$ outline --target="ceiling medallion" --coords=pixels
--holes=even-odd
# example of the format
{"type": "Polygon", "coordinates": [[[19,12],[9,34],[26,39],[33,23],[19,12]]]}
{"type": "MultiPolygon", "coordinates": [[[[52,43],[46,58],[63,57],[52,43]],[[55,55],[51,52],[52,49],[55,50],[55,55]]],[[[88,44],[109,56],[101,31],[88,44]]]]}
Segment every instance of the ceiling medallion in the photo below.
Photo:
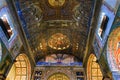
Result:
{"type": "Polygon", "coordinates": [[[48,43],[49,47],[53,48],[51,49],[62,50],[67,49],[70,45],[70,41],[68,37],[67,36],[62,34],[63,33],[57,33],[53,35],[48,39],[48,43]]]}
{"type": "Polygon", "coordinates": [[[48,0],[48,3],[53,7],[61,7],[65,4],[66,0],[48,0]]]}

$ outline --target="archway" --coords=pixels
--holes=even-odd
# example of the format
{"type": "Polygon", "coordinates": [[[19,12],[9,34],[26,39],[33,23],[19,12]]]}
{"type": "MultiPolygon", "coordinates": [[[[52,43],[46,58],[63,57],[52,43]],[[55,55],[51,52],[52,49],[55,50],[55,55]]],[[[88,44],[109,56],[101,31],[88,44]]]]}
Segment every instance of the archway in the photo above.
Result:
{"type": "Polygon", "coordinates": [[[30,63],[28,58],[25,54],[21,54],[18,56],[17,57],[14,64],[13,65],[9,73],[8,74],[7,78],[5,79],[8,80],[30,80],[31,74],[31,68],[30,63]]]}
{"type": "Polygon", "coordinates": [[[120,71],[120,34],[119,30],[120,32],[120,27],[119,27],[115,29],[114,29],[109,36],[107,44],[107,58],[109,65],[109,66],[112,72],[113,71],[120,71]]]}
{"type": "Polygon", "coordinates": [[[69,77],[62,73],[55,73],[49,77],[48,80],[70,80],[69,77]]]}
{"type": "Polygon", "coordinates": [[[93,54],[92,53],[89,57],[87,64],[87,80],[102,80],[103,77],[99,66],[97,62],[96,61],[96,56],[93,54]]]}

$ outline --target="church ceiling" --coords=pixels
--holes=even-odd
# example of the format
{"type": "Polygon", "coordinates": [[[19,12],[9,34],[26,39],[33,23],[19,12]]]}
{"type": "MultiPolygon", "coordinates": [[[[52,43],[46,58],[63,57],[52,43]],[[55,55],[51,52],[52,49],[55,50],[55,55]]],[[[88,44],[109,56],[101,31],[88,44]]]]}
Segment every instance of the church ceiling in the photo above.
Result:
{"type": "Polygon", "coordinates": [[[28,40],[32,53],[36,56],[34,56],[37,60],[51,54],[69,54],[74,56],[80,60],[81,61],[83,60],[86,43],[88,35],[89,27],[92,14],[93,0],[19,0],[20,6],[21,11],[27,25],[27,28],[28,34],[25,35],[29,35],[28,40]]]}

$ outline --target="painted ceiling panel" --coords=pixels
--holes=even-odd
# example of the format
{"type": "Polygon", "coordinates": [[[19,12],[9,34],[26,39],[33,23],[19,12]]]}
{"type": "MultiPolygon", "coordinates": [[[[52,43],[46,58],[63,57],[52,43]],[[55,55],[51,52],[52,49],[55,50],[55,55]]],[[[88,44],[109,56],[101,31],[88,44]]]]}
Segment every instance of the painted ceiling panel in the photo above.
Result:
{"type": "Polygon", "coordinates": [[[26,35],[28,35],[29,33],[30,37],[29,36],[28,41],[32,51],[36,56],[34,56],[36,60],[36,62],[40,59],[48,55],[53,54],[69,54],[74,56],[80,60],[81,61],[83,60],[86,43],[89,29],[90,25],[89,27],[91,21],[92,11],[94,0],[29,0],[16,0],[16,2],[18,2],[24,19],[27,25],[26,24],[26,28],[28,32],[26,35]]]}

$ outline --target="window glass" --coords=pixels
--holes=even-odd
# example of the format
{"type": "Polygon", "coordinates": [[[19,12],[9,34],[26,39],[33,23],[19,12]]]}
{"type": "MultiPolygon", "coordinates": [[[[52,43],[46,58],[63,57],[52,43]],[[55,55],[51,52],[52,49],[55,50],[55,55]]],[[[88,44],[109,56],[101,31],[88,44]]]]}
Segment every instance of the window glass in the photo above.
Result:
{"type": "Polygon", "coordinates": [[[1,17],[0,21],[0,25],[8,40],[10,38],[13,32],[12,33],[12,29],[11,29],[9,24],[5,16],[1,17]]]}
{"type": "Polygon", "coordinates": [[[1,34],[5,34],[6,38],[9,40],[12,36],[14,31],[12,30],[14,29],[13,26],[13,21],[8,8],[6,7],[5,7],[1,9],[0,12],[0,26],[2,30],[4,33],[1,34]]]}
{"type": "Polygon", "coordinates": [[[96,57],[92,54],[91,54],[88,60],[87,67],[87,80],[102,80],[102,76],[103,78],[102,73],[98,64],[96,61],[96,57]]]}
{"type": "Polygon", "coordinates": [[[100,18],[99,23],[100,21],[99,25],[100,27],[98,29],[98,34],[102,39],[104,37],[105,31],[107,27],[108,20],[109,20],[108,16],[106,16],[103,12],[101,15],[100,13],[100,18]]]}

